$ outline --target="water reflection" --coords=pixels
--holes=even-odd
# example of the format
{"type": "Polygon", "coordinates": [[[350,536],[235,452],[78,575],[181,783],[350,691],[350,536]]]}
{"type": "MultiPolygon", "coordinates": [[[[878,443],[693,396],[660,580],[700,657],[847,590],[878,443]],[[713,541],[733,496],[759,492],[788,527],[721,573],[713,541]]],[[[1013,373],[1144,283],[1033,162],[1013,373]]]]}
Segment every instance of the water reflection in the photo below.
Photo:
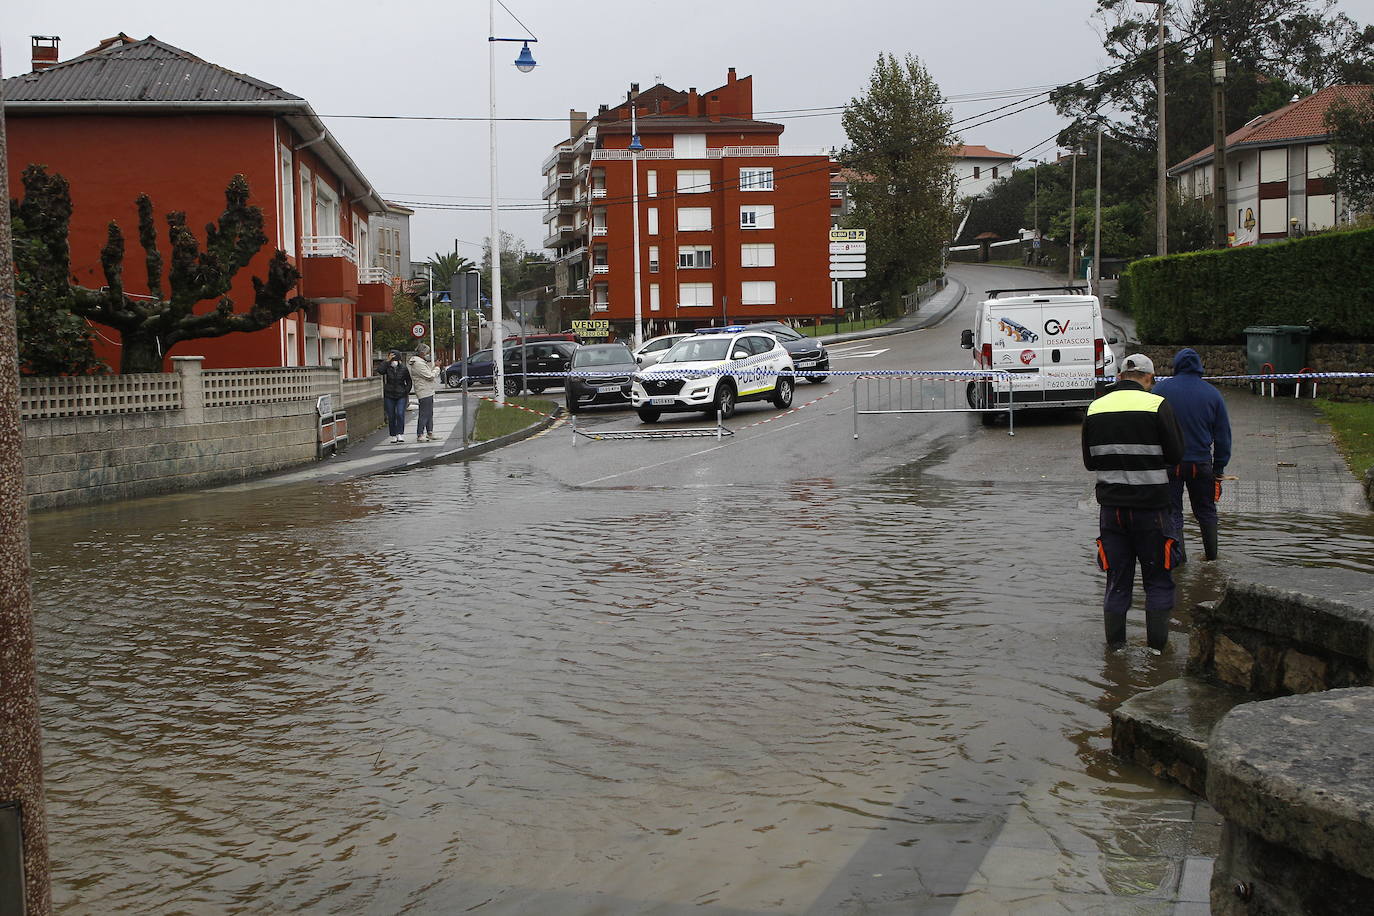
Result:
{"type": "MultiPolygon", "coordinates": [[[[925,480],[915,466],[856,483],[817,478],[779,488],[586,491],[557,487],[493,460],[338,486],[181,497],[37,517],[32,529],[57,902],[67,912],[139,911],[514,912],[836,911],[879,894],[900,901],[989,883],[990,844],[1017,844],[1058,857],[1037,880],[1065,892],[1123,892],[1166,880],[1170,823],[1187,823],[1192,801],[1111,760],[1105,712],[1133,692],[1178,673],[1183,649],[1155,662],[1135,653],[1103,661],[1098,576],[1089,556],[1096,516],[1072,509],[1081,493],[1061,485],[1027,486],[1009,508],[1004,489],[925,480]]],[[[1223,549],[1256,558],[1358,567],[1371,555],[1374,533],[1364,518],[1322,519],[1239,521],[1223,549]]],[[[1216,593],[1218,578],[1199,563],[1183,577],[1181,607],[1216,593]]]]}

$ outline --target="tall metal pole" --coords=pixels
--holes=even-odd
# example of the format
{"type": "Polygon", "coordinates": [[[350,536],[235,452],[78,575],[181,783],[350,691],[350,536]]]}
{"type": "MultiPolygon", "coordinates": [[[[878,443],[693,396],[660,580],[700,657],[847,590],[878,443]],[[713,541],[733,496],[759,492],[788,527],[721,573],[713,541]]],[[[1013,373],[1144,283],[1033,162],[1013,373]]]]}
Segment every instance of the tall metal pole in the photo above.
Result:
{"type": "Polygon", "coordinates": [[[1092,295],[1100,295],[1101,275],[1101,211],[1102,189],[1102,158],[1103,130],[1100,125],[1098,129],[1096,163],[1095,225],[1094,230],[1094,249],[1092,267],[1092,295]]]}
{"type": "Polygon", "coordinates": [[[1157,70],[1158,120],[1157,139],[1157,250],[1160,256],[1168,254],[1168,214],[1166,100],[1165,67],[1165,3],[1160,2],[1158,12],[1158,51],[1157,70]]]}
{"type": "Polygon", "coordinates": [[[490,236],[489,243],[491,262],[490,297],[492,308],[493,396],[498,405],[504,405],[504,383],[502,339],[501,252],[498,207],[498,173],[496,105],[495,24],[495,0],[489,0],[489,117],[490,173],[490,236]]]}
{"type": "Polygon", "coordinates": [[[632,138],[630,154],[630,161],[632,173],[632,191],[631,202],[633,214],[632,229],[632,248],[634,293],[633,297],[634,315],[633,349],[637,350],[643,343],[642,324],[642,297],[640,235],[637,152],[633,147],[638,143],[637,134],[637,103],[632,94],[629,99],[631,116],[632,138]]]}
{"type": "MultiPolygon", "coordinates": [[[[23,442],[19,405],[16,306],[9,206],[0,206],[0,647],[0,792],[0,829],[16,827],[18,849],[8,850],[15,858],[0,862],[0,911],[46,916],[52,911],[42,770],[41,736],[35,666],[26,491],[24,481],[23,442]]],[[[0,82],[0,200],[9,201],[3,86],[0,82]]]]}
{"type": "Polygon", "coordinates": [[[1038,159],[1032,159],[1033,167],[1033,228],[1032,245],[1033,251],[1037,250],[1035,246],[1035,241],[1039,239],[1038,206],[1038,167],[1039,163],[1038,159]]]}
{"type": "Polygon", "coordinates": [[[1076,168],[1079,151],[1076,136],[1071,151],[1071,197],[1070,210],[1068,263],[1070,283],[1076,279],[1076,269],[1077,257],[1075,236],[1076,224],[1076,168]]]}
{"type": "Polygon", "coordinates": [[[1226,175],[1226,129],[1225,84],[1227,64],[1225,53],[1221,46],[1220,38],[1214,36],[1212,40],[1214,95],[1213,107],[1214,135],[1213,188],[1215,233],[1214,242],[1217,248],[1228,248],[1228,217],[1229,205],[1226,175]]]}
{"type": "Polygon", "coordinates": [[[432,264],[426,264],[427,276],[427,284],[429,304],[429,320],[431,357],[437,359],[437,354],[434,323],[434,300],[435,298],[433,286],[432,264]]]}

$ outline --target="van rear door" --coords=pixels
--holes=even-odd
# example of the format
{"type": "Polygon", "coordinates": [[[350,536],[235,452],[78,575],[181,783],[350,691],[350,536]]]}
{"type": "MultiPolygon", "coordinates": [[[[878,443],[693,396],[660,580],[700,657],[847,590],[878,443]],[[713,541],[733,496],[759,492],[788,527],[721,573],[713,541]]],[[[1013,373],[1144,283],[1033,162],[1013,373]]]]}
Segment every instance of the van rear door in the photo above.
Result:
{"type": "Polygon", "coordinates": [[[1056,297],[1042,306],[1041,323],[1043,355],[1042,364],[1042,386],[1047,401],[1090,402],[1094,396],[1097,353],[1097,339],[1101,337],[1101,316],[1097,300],[1091,296],[1056,297]]]}

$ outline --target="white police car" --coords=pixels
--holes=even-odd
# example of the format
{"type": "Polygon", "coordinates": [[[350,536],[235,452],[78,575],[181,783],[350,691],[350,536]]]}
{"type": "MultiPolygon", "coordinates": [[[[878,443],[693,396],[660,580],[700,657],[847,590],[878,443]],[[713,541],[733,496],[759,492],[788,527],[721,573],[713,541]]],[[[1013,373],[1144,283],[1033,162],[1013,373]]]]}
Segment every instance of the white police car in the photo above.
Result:
{"type": "Polygon", "coordinates": [[[792,403],[794,384],[793,376],[778,374],[794,370],[792,360],[783,345],[771,334],[746,330],[741,326],[699,329],[696,333],[674,345],[654,366],[641,370],[632,377],[631,402],[643,422],[653,423],[665,412],[699,411],[725,419],[733,415],[737,402],[769,400],[779,409],[787,409],[792,403]]]}

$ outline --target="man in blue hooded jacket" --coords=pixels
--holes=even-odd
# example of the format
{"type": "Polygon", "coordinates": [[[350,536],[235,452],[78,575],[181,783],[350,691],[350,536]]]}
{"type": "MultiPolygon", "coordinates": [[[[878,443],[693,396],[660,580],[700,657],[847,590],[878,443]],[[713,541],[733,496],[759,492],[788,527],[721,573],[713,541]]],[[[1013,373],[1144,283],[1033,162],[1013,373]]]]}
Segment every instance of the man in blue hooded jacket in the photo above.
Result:
{"type": "Polygon", "coordinates": [[[1218,553],[1218,519],[1216,503],[1221,493],[1220,480],[1231,457],[1231,432],[1228,413],[1223,397],[1215,387],[1203,379],[1204,369],[1199,353],[1190,348],[1184,348],[1175,355],[1173,362],[1173,377],[1157,381],[1154,392],[1168,401],[1183,433],[1184,447],[1182,462],[1170,468],[1170,494],[1175,534],[1181,554],[1183,550],[1183,490],[1187,489],[1192,511],[1200,527],[1206,560],[1216,560],[1218,553]]]}

